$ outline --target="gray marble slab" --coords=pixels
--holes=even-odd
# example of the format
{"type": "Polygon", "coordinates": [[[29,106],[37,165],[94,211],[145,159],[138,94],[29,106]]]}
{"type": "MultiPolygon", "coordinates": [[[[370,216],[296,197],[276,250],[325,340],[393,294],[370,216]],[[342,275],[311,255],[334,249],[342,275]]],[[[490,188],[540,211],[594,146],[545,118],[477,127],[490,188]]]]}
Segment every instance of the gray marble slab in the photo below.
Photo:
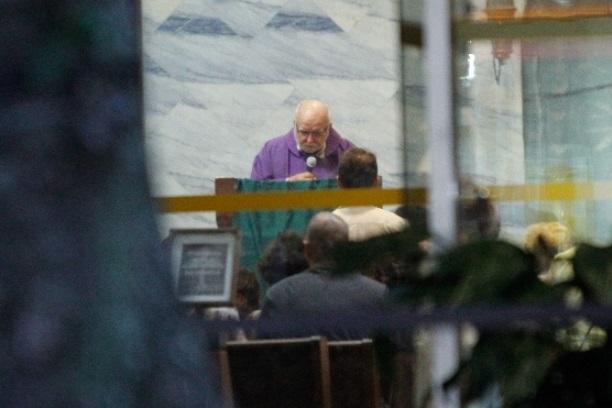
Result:
{"type": "MultiPolygon", "coordinates": [[[[146,138],[152,189],[156,196],[212,194],[215,177],[249,177],[252,159],[266,140],[285,132],[291,127],[295,106],[301,99],[316,98],[326,101],[331,107],[334,125],[343,135],[377,153],[386,186],[400,186],[402,173],[399,110],[398,0],[275,0],[255,1],[147,0],[142,3],[145,95],[146,101],[146,138]]],[[[212,214],[161,216],[163,231],[177,224],[214,225],[212,214]]]]}

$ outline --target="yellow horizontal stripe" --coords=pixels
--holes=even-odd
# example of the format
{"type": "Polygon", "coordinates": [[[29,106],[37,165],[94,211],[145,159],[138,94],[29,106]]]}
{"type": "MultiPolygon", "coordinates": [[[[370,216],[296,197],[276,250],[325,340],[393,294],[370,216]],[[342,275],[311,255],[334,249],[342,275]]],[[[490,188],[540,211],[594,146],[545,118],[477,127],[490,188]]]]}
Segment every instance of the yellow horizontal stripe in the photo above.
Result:
{"type": "Polygon", "coordinates": [[[581,197],[592,197],[592,190],[586,186],[579,186],[573,183],[560,183],[558,184],[530,185],[516,186],[493,186],[488,188],[491,198],[496,201],[524,201],[559,200],[564,201],[571,200],[571,201],[579,199],[581,197]]]}
{"type": "MultiPolygon", "coordinates": [[[[214,211],[232,212],[237,211],[268,210],[294,209],[301,208],[334,208],[338,206],[376,205],[393,204],[399,204],[405,202],[406,189],[388,189],[372,188],[370,189],[330,190],[316,190],[285,192],[248,193],[157,198],[162,212],[170,213],[177,212],[214,211]]],[[[425,202],[425,189],[414,189],[409,192],[408,202],[425,202]]]]}
{"type": "MultiPolygon", "coordinates": [[[[223,212],[318,208],[334,208],[338,206],[381,205],[408,203],[424,205],[427,201],[426,190],[422,188],[408,189],[374,189],[315,190],[286,192],[247,193],[192,196],[183,196],[156,198],[161,211],[165,213],[217,211],[223,212]]],[[[522,185],[496,186],[486,187],[492,199],[498,202],[519,201],[523,202],[540,201],[612,200],[612,182],[596,182],[592,183],[557,183],[522,185]]]]}
{"type": "Polygon", "coordinates": [[[555,183],[507,186],[496,186],[488,187],[492,199],[496,201],[572,201],[583,200],[587,201],[600,200],[612,200],[612,182],[602,182],[580,183],[564,182],[566,183],[555,183]]]}

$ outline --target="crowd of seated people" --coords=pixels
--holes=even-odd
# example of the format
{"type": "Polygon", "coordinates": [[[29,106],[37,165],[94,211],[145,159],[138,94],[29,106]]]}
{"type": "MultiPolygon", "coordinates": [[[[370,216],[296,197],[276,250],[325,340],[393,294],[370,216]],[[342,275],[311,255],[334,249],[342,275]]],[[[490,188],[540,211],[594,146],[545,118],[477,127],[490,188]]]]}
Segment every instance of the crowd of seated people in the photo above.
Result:
{"type": "MultiPolygon", "coordinates": [[[[310,318],[311,325],[292,325],[292,330],[281,327],[276,331],[264,330],[261,325],[257,337],[297,337],[313,335],[322,335],[331,340],[341,340],[375,338],[380,362],[383,366],[381,370],[384,394],[387,401],[396,400],[395,406],[410,406],[399,389],[410,389],[411,373],[406,368],[406,358],[411,356],[412,350],[410,333],[400,336],[356,328],[354,322],[339,321],[335,324],[320,328],[317,323],[328,323],[336,316],[358,312],[375,315],[383,313],[387,305],[388,290],[382,273],[369,276],[362,270],[356,270],[349,273],[338,273],[333,256],[335,246],[350,241],[362,241],[376,236],[403,230],[409,225],[408,220],[391,212],[371,205],[352,208],[339,208],[333,213],[324,211],[316,214],[310,221],[303,235],[293,231],[285,231],[266,247],[257,263],[259,276],[268,287],[263,296],[261,314],[250,312],[249,316],[257,315],[264,323],[276,320],[310,318]],[[393,358],[395,354],[404,354],[404,382],[391,392],[393,358]]],[[[340,159],[338,167],[338,179],[340,188],[375,187],[379,179],[376,158],[372,152],[361,148],[349,148],[340,159]]],[[[210,312],[206,316],[214,318],[210,312]]]]}
{"type": "MultiPolygon", "coordinates": [[[[419,271],[432,251],[432,244],[427,235],[427,216],[425,206],[403,205],[393,212],[375,206],[339,207],[332,212],[322,211],[313,217],[304,232],[284,231],[266,247],[257,263],[257,274],[265,286],[261,294],[254,273],[245,270],[240,276],[235,310],[231,313],[233,319],[260,319],[261,323],[277,320],[284,322],[305,318],[305,324],[288,327],[269,325],[247,336],[241,333],[232,339],[322,335],[332,340],[375,338],[389,350],[392,358],[386,369],[391,374],[385,377],[385,368],[381,366],[385,399],[389,406],[410,407],[412,403],[414,354],[411,331],[377,332],[335,318],[346,313],[384,313],[390,302],[389,290],[402,284],[403,277],[419,271]],[[338,273],[332,250],[338,245],[351,241],[360,241],[409,229],[417,231],[423,238],[413,259],[386,259],[373,265],[371,269],[338,273]]],[[[381,184],[375,154],[340,137],[331,126],[331,117],[326,105],[318,101],[303,101],[297,108],[292,131],[267,143],[254,161],[252,179],[310,180],[319,177],[337,177],[338,187],[343,189],[375,187],[381,184]],[[276,169],[274,159],[281,149],[291,162],[276,169]],[[315,157],[320,169],[310,168],[307,158],[315,157]]],[[[474,199],[461,202],[458,211],[460,244],[476,239],[496,239],[500,231],[500,218],[485,190],[474,188],[474,199]]],[[[551,226],[538,225],[530,228],[524,249],[534,252],[547,252],[544,229],[551,226]]],[[[208,318],[224,317],[220,309],[210,309],[205,313],[208,318]]],[[[548,269],[542,266],[542,280],[552,279],[546,275],[548,269]]],[[[554,244],[560,252],[568,246],[554,244]]]]}

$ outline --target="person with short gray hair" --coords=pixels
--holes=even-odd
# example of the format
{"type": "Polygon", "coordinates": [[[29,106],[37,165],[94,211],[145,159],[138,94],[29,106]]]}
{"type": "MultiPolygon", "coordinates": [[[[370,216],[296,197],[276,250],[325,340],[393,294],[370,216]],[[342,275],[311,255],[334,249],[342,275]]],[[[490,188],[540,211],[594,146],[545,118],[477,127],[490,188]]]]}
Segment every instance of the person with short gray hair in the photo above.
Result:
{"type": "Polygon", "coordinates": [[[320,212],[312,218],[307,228],[304,240],[304,249],[306,257],[310,265],[333,265],[333,251],[335,244],[348,241],[348,226],[340,217],[328,212],[320,212]]]}
{"type": "MultiPolygon", "coordinates": [[[[382,312],[387,289],[384,285],[358,273],[338,274],[334,258],[334,250],[337,245],[348,242],[348,226],[341,218],[329,212],[320,212],[312,218],[307,228],[304,241],[305,254],[309,264],[308,270],[284,279],[269,288],[266,294],[261,315],[262,319],[273,319],[283,316],[314,317],[324,322],[335,313],[348,313],[362,311],[382,312]]],[[[351,328],[350,324],[345,327],[338,326],[332,330],[324,330],[314,327],[301,327],[283,335],[324,335],[331,339],[344,340],[365,338],[369,333],[351,328]]]]}

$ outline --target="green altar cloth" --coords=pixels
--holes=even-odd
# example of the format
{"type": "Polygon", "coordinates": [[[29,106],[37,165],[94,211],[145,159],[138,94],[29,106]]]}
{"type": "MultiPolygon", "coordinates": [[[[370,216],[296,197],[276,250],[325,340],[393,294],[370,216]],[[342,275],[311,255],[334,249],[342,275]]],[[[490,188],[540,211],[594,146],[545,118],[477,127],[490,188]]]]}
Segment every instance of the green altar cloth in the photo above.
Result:
{"type": "MultiPolygon", "coordinates": [[[[278,234],[286,230],[292,230],[302,234],[310,220],[317,212],[331,209],[318,208],[316,209],[301,209],[239,212],[234,215],[233,220],[234,227],[240,230],[242,234],[241,267],[246,267],[255,273],[262,289],[262,295],[266,288],[257,270],[257,261],[268,244],[276,238],[278,234]]],[[[320,180],[288,182],[282,181],[256,181],[248,179],[239,179],[237,187],[237,193],[254,192],[283,191],[299,191],[321,189],[333,189],[338,187],[335,179],[324,179],[320,180]]]]}

